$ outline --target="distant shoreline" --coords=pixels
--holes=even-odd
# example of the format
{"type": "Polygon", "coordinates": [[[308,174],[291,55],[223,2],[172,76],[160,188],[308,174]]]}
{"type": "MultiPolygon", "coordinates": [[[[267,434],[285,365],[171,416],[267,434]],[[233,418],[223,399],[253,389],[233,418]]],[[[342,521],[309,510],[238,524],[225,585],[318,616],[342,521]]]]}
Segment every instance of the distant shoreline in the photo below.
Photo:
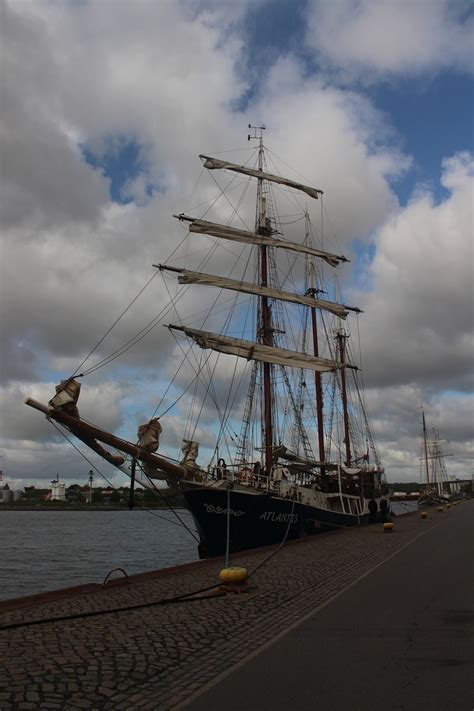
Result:
{"type": "MultiPolygon", "coordinates": [[[[46,511],[50,512],[61,511],[93,511],[97,512],[108,511],[129,511],[128,506],[101,505],[91,504],[77,505],[71,504],[50,506],[41,504],[21,505],[0,504],[0,511],[46,511]]],[[[151,509],[168,510],[167,506],[150,504],[145,506],[135,506],[133,510],[146,510],[151,509]]],[[[183,508],[183,505],[173,505],[173,508],[183,508]]]]}

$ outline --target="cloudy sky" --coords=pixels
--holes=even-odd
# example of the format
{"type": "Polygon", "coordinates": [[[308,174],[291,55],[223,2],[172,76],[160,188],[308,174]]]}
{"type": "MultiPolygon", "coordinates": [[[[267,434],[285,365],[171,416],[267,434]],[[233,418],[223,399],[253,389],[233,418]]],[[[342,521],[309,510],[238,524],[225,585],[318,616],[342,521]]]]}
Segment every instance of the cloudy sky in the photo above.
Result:
{"type": "MultiPolygon", "coordinates": [[[[43,417],[22,404],[26,396],[49,401],[56,381],[71,374],[155,273],[151,265],[172,252],[184,235],[170,215],[199,202],[193,192],[202,166],[196,156],[246,147],[247,124],[267,124],[265,143],[327,194],[327,207],[339,242],[354,258],[343,279],[344,290],[366,311],[361,321],[367,398],[382,459],[390,481],[419,480],[420,404],[425,407],[428,424],[438,426],[454,456],[446,461],[451,474],[472,475],[474,441],[473,348],[473,46],[474,12],[470,0],[135,0],[0,0],[2,55],[0,129],[1,183],[1,417],[0,466],[12,487],[44,483],[59,475],[67,481],[86,481],[89,466],[43,417]]],[[[80,411],[85,417],[134,439],[137,423],[150,416],[175,353],[162,326],[141,341],[141,349],[84,379],[80,411]]],[[[134,305],[133,319],[123,319],[94,355],[98,358],[112,352],[156,315],[166,295],[154,279],[134,305]]],[[[170,428],[179,431],[179,422],[170,420],[170,428]]],[[[117,483],[124,478],[105,470],[117,483]]]]}

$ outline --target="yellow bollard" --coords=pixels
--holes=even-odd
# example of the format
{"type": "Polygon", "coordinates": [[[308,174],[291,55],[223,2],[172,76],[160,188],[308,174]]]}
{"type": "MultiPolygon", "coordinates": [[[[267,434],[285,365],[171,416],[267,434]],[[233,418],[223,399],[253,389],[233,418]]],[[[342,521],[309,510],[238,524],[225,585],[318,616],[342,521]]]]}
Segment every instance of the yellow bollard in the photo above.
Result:
{"type": "Polygon", "coordinates": [[[427,513],[426,511],[422,511],[420,514],[420,518],[423,519],[427,519],[427,513]]]}
{"type": "Polygon", "coordinates": [[[392,532],[394,525],[392,522],[387,522],[383,524],[383,528],[385,532],[392,532]]]}
{"type": "Polygon", "coordinates": [[[224,568],[220,571],[219,576],[221,582],[226,583],[242,583],[247,579],[248,575],[246,568],[242,567],[227,567],[229,568],[224,568]]]}
{"type": "Polygon", "coordinates": [[[234,566],[234,567],[223,568],[218,575],[221,582],[220,588],[221,592],[232,593],[240,593],[246,591],[248,587],[248,572],[246,568],[234,566]]]}

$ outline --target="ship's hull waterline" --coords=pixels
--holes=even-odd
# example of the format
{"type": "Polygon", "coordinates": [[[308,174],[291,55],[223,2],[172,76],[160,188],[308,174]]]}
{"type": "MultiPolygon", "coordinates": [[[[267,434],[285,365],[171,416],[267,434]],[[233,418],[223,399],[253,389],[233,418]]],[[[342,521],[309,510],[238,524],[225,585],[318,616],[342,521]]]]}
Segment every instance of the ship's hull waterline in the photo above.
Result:
{"type": "MultiPolygon", "coordinates": [[[[200,537],[199,553],[201,558],[218,556],[226,554],[227,520],[229,518],[229,551],[234,552],[281,543],[284,539],[293,540],[333,529],[370,523],[371,518],[368,513],[357,515],[306,505],[291,499],[282,498],[271,493],[231,490],[229,508],[227,488],[212,488],[204,486],[187,486],[182,489],[187,507],[192,514],[200,537]],[[228,507],[230,512],[229,517],[227,513],[228,507]]],[[[377,519],[382,518],[382,513],[378,510],[377,519]]]]}

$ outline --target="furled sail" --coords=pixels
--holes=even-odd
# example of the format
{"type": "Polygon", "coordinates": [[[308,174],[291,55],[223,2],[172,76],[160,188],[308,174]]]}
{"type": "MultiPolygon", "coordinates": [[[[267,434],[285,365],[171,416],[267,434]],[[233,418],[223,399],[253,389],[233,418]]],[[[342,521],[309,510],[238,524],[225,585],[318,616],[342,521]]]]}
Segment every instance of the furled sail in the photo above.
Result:
{"type": "Polygon", "coordinates": [[[56,393],[54,397],[49,402],[49,406],[56,409],[60,409],[74,417],[79,417],[77,405],[80,393],[81,385],[75,380],[71,378],[67,380],[63,380],[55,387],[56,393]]]}
{"type": "Polygon", "coordinates": [[[312,198],[316,199],[323,194],[323,191],[273,174],[232,163],[222,160],[203,155],[199,155],[204,162],[204,167],[208,169],[225,169],[284,185],[302,191],[312,198]]]}
{"type": "Polygon", "coordinates": [[[357,476],[363,474],[374,473],[378,469],[373,465],[365,467],[350,467],[341,465],[341,471],[347,475],[352,476],[357,476]]]}
{"type": "Polygon", "coordinates": [[[170,324],[168,328],[182,331],[196,342],[201,348],[208,349],[244,358],[248,360],[253,360],[286,366],[307,369],[320,372],[329,372],[341,367],[341,364],[334,361],[280,348],[273,346],[269,346],[218,334],[170,324]]]}
{"type": "Polygon", "coordinates": [[[138,439],[138,446],[139,448],[151,453],[157,451],[159,444],[159,437],[162,431],[162,429],[159,418],[153,418],[148,423],[139,426],[137,435],[138,439]]]}
{"type": "Polygon", "coordinates": [[[290,451],[286,446],[280,444],[274,448],[274,454],[277,459],[283,459],[290,463],[291,461],[293,467],[302,471],[310,471],[317,467],[323,467],[327,470],[331,469],[333,470],[337,469],[337,465],[331,462],[324,462],[305,459],[290,451]]]}
{"type": "Polygon", "coordinates": [[[223,277],[190,271],[182,269],[178,280],[180,284],[198,284],[217,287],[245,293],[258,295],[313,307],[317,307],[328,311],[343,319],[349,314],[346,306],[332,302],[290,292],[283,291],[272,287],[268,287],[223,277]]]}
{"type": "MultiPolygon", "coordinates": [[[[153,418],[148,423],[139,426],[137,435],[138,439],[138,447],[142,450],[151,453],[157,451],[159,444],[159,437],[162,431],[162,427],[158,418],[153,418]]],[[[156,468],[144,461],[142,465],[146,474],[151,478],[166,479],[167,475],[166,474],[156,470],[156,468]]]]}
{"type": "MultiPolygon", "coordinates": [[[[63,380],[55,387],[56,395],[50,400],[48,404],[52,411],[57,411],[77,420],[77,426],[79,427],[81,423],[77,406],[78,399],[80,394],[81,386],[76,380],[70,378],[67,380],[63,380]]],[[[95,438],[82,433],[75,432],[76,435],[94,451],[109,462],[117,466],[123,464],[125,460],[123,456],[114,454],[104,449],[95,438]]],[[[76,431],[70,427],[71,431],[76,431]]]]}
{"type": "Polygon", "coordinates": [[[184,215],[175,215],[178,219],[191,222],[189,229],[191,233],[205,234],[239,242],[285,249],[299,252],[320,258],[335,268],[341,262],[345,262],[349,261],[346,257],[319,250],[306,245],[284,240],[274,239],[270,237],[256,234],[256,233],[214,223],[204,220],[190,218],[184,215]]]}
{"type": "Polygon", "coordinates": [[[199,468],[196,462],[199,450],[199,443],[193,440],[183,439],[183,443],[181,449],[183,456],[181,461],[181,465],[187,468],[195,469],[199,468]]]}

